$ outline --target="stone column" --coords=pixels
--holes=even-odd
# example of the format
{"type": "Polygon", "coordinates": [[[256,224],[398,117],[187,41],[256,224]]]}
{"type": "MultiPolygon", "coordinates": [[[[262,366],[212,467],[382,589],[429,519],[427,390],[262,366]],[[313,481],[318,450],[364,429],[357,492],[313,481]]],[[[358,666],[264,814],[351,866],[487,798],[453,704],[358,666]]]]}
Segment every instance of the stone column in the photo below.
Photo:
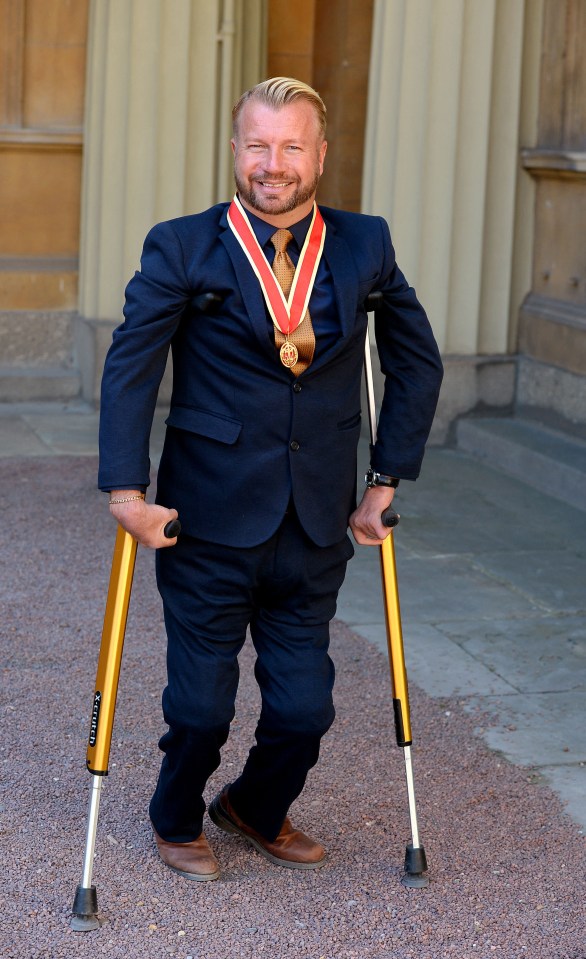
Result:
{"type": "Polygon", "coordinates": [[[138,265],[143,239],[154,222],[201,210],[231,196],[230,108],[241,90],[263,78],[265,50],[265,0],[92,0],[90,14],[82,200],[79,312],[77,349],[85,399],[96,400],[104,357],[114,326],[121,322],[124,288],[138,265]]]}
{"type": "MultiPolygon", "coordinates": [[[[516,231],[515,209],[518,193],[520,130],[523,96],[529,98],[537,85],[538,75],[523,76],[527,10],[540,21],[542,0],[375,0],[375,7],[362,202],[364,212],[381,213],[389,219],[401,265],[428,310],[441,350],[448,359],[448,373],[443,393],[444,423],[480,402],[508,405],[513,400],[514,370],[508,355],[522,291],[512,266],[526,281],[530,256],[524,231],[516,231]]],[[[525,194],[520,212],[526,214],[530,206],[525,194]]]]}
{"type": "Polygon", "coordinates": [[[542,37],[537,136],[525,140],[522,158],[525,175],[530,174],[535,191],[535,219],[532,275],[527,296],[520,311],[518,337],[520,356],[517,395],[518,409],[526,416],[538,417],[571,433],[586,437],[586,262],[584,236],[586,212],[586,4],[583,0],[545,0],[542,37]]]}

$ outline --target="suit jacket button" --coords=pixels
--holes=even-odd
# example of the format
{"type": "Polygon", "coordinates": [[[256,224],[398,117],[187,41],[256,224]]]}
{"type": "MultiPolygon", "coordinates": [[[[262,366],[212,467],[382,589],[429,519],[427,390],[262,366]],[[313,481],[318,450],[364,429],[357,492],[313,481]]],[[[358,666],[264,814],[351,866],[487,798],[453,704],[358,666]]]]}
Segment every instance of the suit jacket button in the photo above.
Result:
{"type": "Polygon", "coordinates": [[[293,386],[293,390],[296,394],[297,393],[301,392],[302,387],[300,386],[302,385],[297,382],[295,382],[293,386]]]}
{"type": "Polygon", "coordinates": [[[294,440],[290,442],[290,449],[295,452],[299,450],[300,446],[300,444],[296,441],[294,440]]]}

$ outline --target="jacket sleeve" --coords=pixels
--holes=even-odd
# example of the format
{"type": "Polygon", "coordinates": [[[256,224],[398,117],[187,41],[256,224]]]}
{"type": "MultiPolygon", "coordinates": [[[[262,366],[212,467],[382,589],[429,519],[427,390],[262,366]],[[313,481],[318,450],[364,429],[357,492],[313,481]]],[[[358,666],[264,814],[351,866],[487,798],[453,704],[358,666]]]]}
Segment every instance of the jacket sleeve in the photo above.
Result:
{"type": "Polygon", "coordinates": [[[384,265],[380,288],[383,294],[383,306],[375,313],[375,335],[381,370],[386,379],[377,430],[377,440],[371,458],[371,465],[378,472],[413,480],[419,475],[425,447],[437,405],[443,373],[443,368],[437,344],[425,311],[397,265],[388,225],[384,219],[379,218],[383,237],[384,265]]]}
{"type": "Polygon", "coordinates": [[[141,259],[141,267],[127,285],[124,312],[125,321],[114,331],[113,341],[106,358],[102,380],[100,418],[100,460],[98,486],[105,490],[117,488],[147,488],[150,478],[149,438],[159,388],[165,369],[171,340],[179,324],[190,295],[181,244],[171,222],[155,225],[146,238],[141,259]]]}

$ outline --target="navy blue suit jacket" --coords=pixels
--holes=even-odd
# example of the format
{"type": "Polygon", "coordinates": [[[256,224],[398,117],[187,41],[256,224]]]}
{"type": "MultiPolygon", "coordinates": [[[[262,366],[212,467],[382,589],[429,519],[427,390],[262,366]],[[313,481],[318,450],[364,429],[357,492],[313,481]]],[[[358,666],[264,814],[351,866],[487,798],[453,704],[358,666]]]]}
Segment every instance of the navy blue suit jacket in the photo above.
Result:
{"type": "Polygon", "coordinates": [[[340,325],[340,339],[296,379],[280,362],[271,333],[259,284],[227,221],[227,204],[220,204],[202,213],[157,224],[145,240],[141,268],[126,287],[125,322],[115,331],[102,379],[99,486],[104,489],[146,487],[149,481],[149,435],[159,386],[171,345],[173,360],[173,388],[167,433],[158,476],[158,502],[177,509],[185,532],[205,540],[236,546],[253,546],[266,540],[279,526],[291,495],[304,530],[317,545],[331,545],[343,539],[355,503],[356,451],[361,427],[360,388],[367,317],[363,304],[370,291],[383,291],[383,305],[376,318],[377,347],[386,383],[372,465],[379,471],[411,480],[417,477],[436,406],[442,372],[438,350],[424,310],[396,264],[388,226],[383,219],[319,207],[326,223],[325,257],[333,278],[340,325]],[[224,298],[217,315],[209,315],[198,309],[197,297],[212,290],[224,298]]]}

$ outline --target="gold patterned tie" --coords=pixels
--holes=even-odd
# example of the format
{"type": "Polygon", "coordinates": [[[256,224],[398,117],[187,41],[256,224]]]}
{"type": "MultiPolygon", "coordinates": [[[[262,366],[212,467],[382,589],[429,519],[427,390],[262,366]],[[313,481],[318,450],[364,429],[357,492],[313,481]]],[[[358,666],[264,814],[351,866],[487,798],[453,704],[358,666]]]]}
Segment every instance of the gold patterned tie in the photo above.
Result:
{"type": "MultiPolygon", "coordinates": [[[[292,233],[285,229],[279,229],[272,235],[271,239],[276,251],[273,263],[273,270],[286,298],[288,297],[291,289],[296,268],[286,250],[288,244],[293,237],[292,233]]],[[[312,363],[315,347],[315,337],[309,310],[307,310],[300,324],[288,337],[288,341],[294,343],[299,355],[297,361],[291,370],[295,376],[299,376],[312,363]]],[[[285,336],[275,326],[275,343],[278,350],[287,340],[285,336]]]]}

